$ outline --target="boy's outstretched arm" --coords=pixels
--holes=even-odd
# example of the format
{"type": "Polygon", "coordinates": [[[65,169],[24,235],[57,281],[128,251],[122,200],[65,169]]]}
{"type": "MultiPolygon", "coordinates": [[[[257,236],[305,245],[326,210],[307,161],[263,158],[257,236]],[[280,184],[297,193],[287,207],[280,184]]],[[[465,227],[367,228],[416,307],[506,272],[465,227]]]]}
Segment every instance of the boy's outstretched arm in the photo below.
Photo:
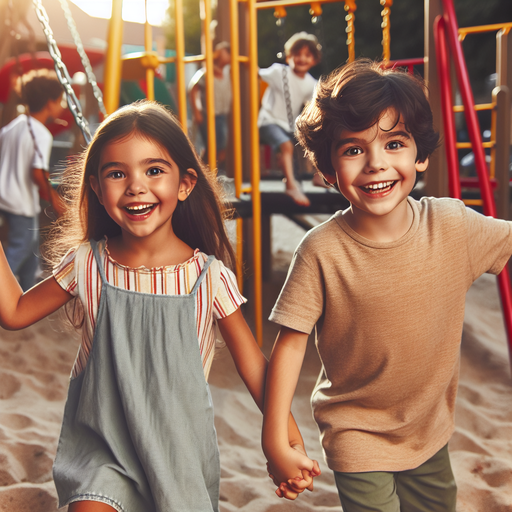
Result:
{"type": "Polygon", "coordinates": [[[291,447],[288,441],[288,419],[290,414],[292,401],[298,380],[307,345],[308,334],[283,327],[278,336],[268,365],[262,436],[262,442],[263,450],[269,462],[275,480],[280,482],[299,483],[304,470],[317,475],[318,466],[303,453],[291,447]]]}

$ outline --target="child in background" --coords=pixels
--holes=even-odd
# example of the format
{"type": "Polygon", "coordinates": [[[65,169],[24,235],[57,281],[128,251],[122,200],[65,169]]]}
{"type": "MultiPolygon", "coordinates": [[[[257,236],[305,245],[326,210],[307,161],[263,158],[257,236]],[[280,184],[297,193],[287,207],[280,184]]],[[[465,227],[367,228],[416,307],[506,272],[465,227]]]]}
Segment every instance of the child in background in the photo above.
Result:
{"type": "Polygon", "coordinates": [[[24,291],[28,290],[34,283],[39,260],[39,228],[40,198],[51,202],[56,213],[61,213],[62,207],[58,195],[52,187],[49,180],[49,164],[53,137],[45,125],[55,119],[62,111],[63,90],[54,71],[38,70],[23,75],[18,82],[22,100],[28,110],[27,114],[21,114],[0,130],[0,208],[6,216],[9,227],[6,255],[10,267],[19,280],[21,286],[24,291]]]}
{"type": "MultiPolygon", "coordinates": [[[[231,56],[229,42],[219,42],[215,47],[214,58],[214,106],[217,161],[220,169],[224,167],[228,135],[228,116],[231,110],[232,95],[231,88],[230,66],[231,56]]],[[[204,161],[208,162],[208,141],[206,111],[206,68],[202,67],[193,76],[188,86],[194,121],[199,128],[205,147],[205,151],[202,157],[204,161]]]]}
{"type": "Polygon", "coordinates": [[[293,35],[285,44],[284,49],[288,66],[274,62],[269,68],[259,69],[259,77],[269,85],[264,93],[258,119],[260,143],[269,145],[275,150],[280,152],[280,164],[284,173],[285,191],[298,205],[307,206],[311,203],[301,189],[299,182],[295,179],[293,164],[293,153],[296,142],[293,133],[295,129],[295,120],[300,113],[305,103],[310,102],[317,81],[309,74],[309,70],[320,62],[321,57],[320,46],[316,37],[305,32],[300,32],[293,35]]]}
{"type": "Polygon", "coordinates": [[[409,197],[419,172],[424,172],[439,139],[432,125],[432,113],[421,81],[406,73],[381,69],[378,63],[362,60],[347,65],[320,81],[314,97],[297,122],[298,139],[322,175],[350,201],[350,207],[308,233],[295,252],[288,277],[270,317],[282,326],[269,363],[263,430],[263,448],[279,482],[299,476],[302,469],[313,467],[307,457],[290,451],[286,443],[286,423],[309,335],[314,328],[322,369],[312,396],[312,405],[328,466],[333,470],[344,512],[455,511],[456,487],[446,446],[454,429],[454,413],[466,292],[474,280],[486,272],[499,274],[512,253],[512,223],[487,217],[465,207],[461,201],[447,198],[422,198],[419,202],[409,197]]]}
{"type": "MultiPolygon", "coordinates": [[[[162,107],[148,101],[127,106],[110,115],[100,126],[86,152],[64,176],[64,186],[70,196],[70,204],[54,230],[51,247],[56,264],[52,275],[23,295],[0,250],[0,322],[5,329],[24,329],[77,297],[81,306],[82,343],[73,369],[54,468],[54,479],[61,507],[70,504],[70,512],[113,511],[123,512],[156,511],[205,512],[218,511],[220,470],[211,400],[207,380],[215,348],[215,327],[217,323],[240,374],[260,409],[262,405],[266,362],[238,307],[246,300],[239,294],[233,273],[223,264],[234,265],[234,256],[223,223],[224,210],[214,180],[199,162],[189,141],[174,118],[162,107]]],[[[303,452],[302,440],[294,422],[290,421],[291,443],[303,452]]]]}

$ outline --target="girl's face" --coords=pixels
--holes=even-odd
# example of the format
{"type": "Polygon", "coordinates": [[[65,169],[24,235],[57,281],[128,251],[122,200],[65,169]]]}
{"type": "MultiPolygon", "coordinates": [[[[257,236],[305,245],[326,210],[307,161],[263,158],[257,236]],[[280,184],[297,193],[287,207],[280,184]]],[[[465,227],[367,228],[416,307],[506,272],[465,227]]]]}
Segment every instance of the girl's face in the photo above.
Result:
{"type": "MultiPolygon", "coordinates": [[[[186,173],[182,178],[178,167],[165,148],[153,141],[138,134],[107,143],[101,154],[97,175],[89,177],[91,186],[109,215],[121,228],[123,238],[130,237],[141,238],[159,236],[166,237],[173,234],[171,221],[178,202],[186,200],[195,185],[195,179],[186,173]]],[[[193,169],[188,169],[192,174],[197,175],[193,169]]]]}

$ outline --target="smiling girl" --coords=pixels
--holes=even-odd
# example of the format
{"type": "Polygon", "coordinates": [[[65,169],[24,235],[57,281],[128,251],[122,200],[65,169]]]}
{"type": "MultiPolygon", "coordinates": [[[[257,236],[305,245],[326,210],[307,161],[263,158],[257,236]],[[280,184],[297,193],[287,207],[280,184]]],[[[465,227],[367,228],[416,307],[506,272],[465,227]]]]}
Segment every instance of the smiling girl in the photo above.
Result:
{"type": "MultiPolygon", "coordinates": [[[[73,305],[73,317],[82,328],[82,342],[74,364],[54,468],[54,478],[61,506],[69,505],[70,512],[112,511],[129,512],[154,511],[209,512],[218,510],[220,470],[211,399],[207,382],[215,347],[215,323],[219,328],[238,370],[258,406],[262,408],[266,362],[238,308],[245,300],[239,293],[233,273],[224,265],[233,266],[234,255],[224,228],[225,210],[219,198],[216,181],[200,164],[189,141],[174,118],[162,107],[146,101],[121,108],[101,125],[85,153],[65,173],[63,187],[67,191],[69,207],[53,231],[50,244],[53,275],[24,294],[11,273],[0,247],[0,323],[6,329],[21,329],[45,317],[63,305],[73,305]]],[[[302,439],[294,422],[290,421],[290,443],[302,451],[302,439]]]]}

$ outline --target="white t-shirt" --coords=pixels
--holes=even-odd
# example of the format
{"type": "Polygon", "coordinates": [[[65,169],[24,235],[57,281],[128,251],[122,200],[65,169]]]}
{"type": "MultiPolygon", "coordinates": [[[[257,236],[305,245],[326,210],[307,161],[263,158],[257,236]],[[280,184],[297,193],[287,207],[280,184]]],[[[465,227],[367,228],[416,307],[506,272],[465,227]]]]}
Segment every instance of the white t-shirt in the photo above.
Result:
{"type": "Polygon", "coordinates": [[[33,217],[40,212],[39,195],[38,188],[33,179],[33,168],[48,170],[53,138],[49,130],[40,122],[32,117],[29,118],[25,115],[20,115],[0,130],[0,209],[12,214],[33,217]],[[34,136],[34,139],[29,130],[28,122],[30,122],[34,136]]]}
{"type": "MultiPolygon", "coordinates": [[[[232,96],[231,81],[230,66],[226,65],[222,70],[222,79],[214,75],[214,111],[215,115],[228,115],[231,110],[232,96]]],[[[189,91],[197,84],[199,84],[203,109],[206,109],[206,68],[203,67],[198,70],[192,78],[188,87],[189,91]]]]}
{"type": "Polygon", "coordinates": [[[293,122],[297,118],[301,111],[304,104],[311,100],[317,81],[313,76],[308,73],[302,78],[297,75],[287,66],[277,63],[273,63],[270,67],[259,70],[259,75],[268,85],[263,96],[258,119],[258,126],[262,126],[271,124],[275,124],[281,127],[288,132],[293,131],[289,123],[283,83],[283,69],[284,67],[288,80],[288,84],[293,122]]]}

